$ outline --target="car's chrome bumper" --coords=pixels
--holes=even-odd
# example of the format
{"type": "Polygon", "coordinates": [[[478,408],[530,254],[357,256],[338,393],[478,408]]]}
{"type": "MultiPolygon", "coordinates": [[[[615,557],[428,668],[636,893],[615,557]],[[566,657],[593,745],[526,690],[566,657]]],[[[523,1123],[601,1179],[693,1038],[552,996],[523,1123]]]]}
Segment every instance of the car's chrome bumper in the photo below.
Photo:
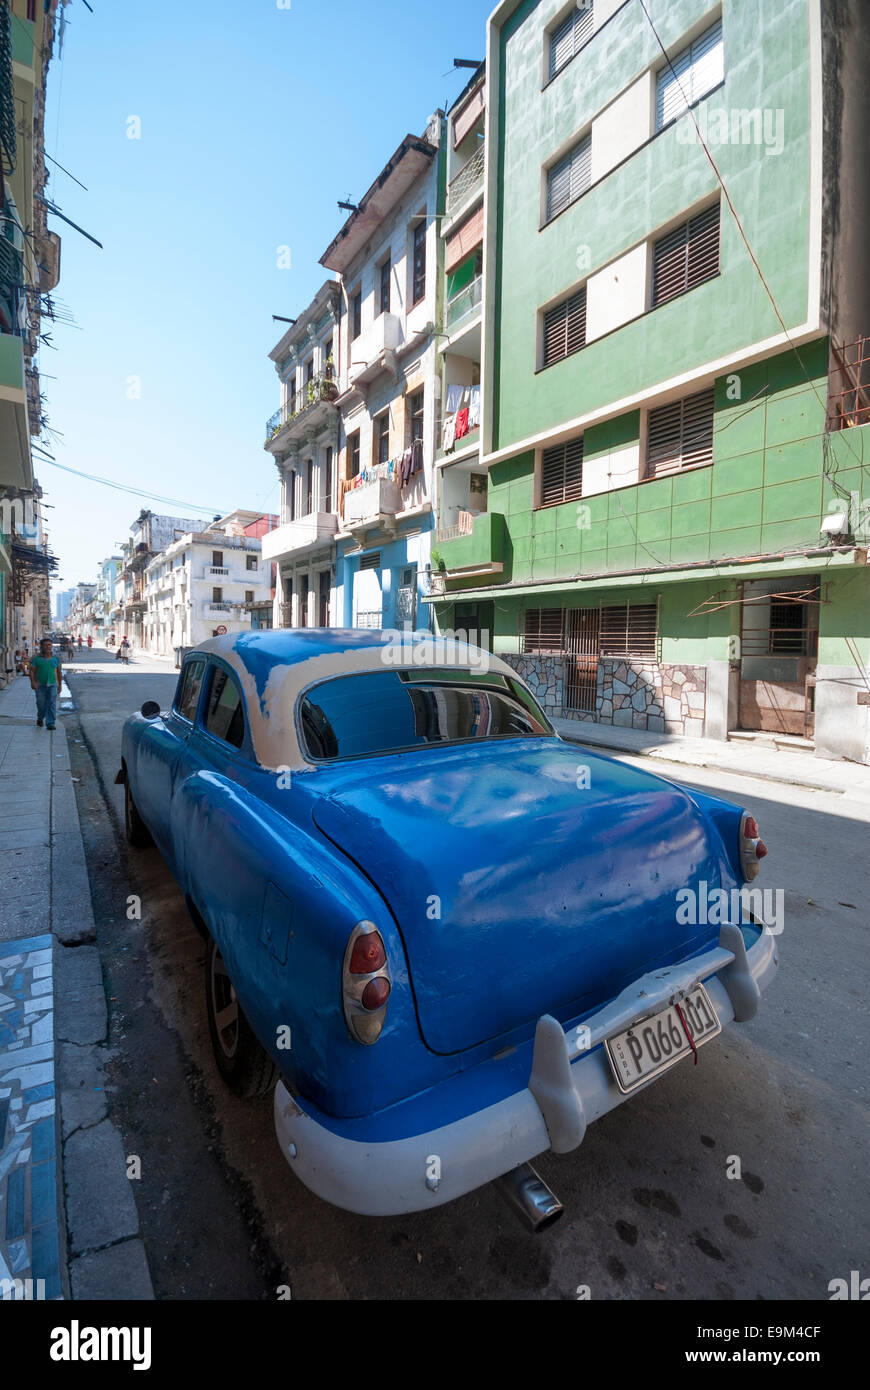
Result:
{"type": "Polygon", "coordinates": [[[566,1152],[582,1142],[587,1125],[629,1098],[618,1089],[601,1042],[703,981],[723,1025],[753,1017],[759,996],[777,970],[777,939],[766,930],[747,951],[738,927],[723,927],[719,946],[701,956],[657,971],[638,979],[600,1012],[585,1020],[580,1041],[576,1027],[565,1032],[555,1018],[544,1016],[538,1022],[528,1087],[488,1107],[442,1127],[400,1139],[365,1142],[339,1135],[304,1112],[279,1081],[274,1102],[276,1132],[281,1149],[297,1176],[320,1197],[344,1209],[367,1215],[391,1215],[437,1206],[472,1191],[547,1150],[566,1152]]]}

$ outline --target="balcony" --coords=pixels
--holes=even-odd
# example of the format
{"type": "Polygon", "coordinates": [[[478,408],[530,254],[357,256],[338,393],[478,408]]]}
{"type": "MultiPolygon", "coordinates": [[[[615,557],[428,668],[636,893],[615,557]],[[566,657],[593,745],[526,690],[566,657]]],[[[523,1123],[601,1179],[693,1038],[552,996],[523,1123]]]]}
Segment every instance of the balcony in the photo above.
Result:
{"type": "Polygon", "coordinates": [[[402,343],[402,325],[399,316],[384,312],[361,334],[350,343],[350,355],[349,382],[351,386],[358,386],[370,381],[392,365],[388,355],[394,353],[402,343]]]}
{"type": "Polygon", "coordinates": [[[332,540],[338,528],[338,519],[335,513],[318,511],[282,525],[262,536],[262,554],[264,561],[279,561],[289,556],[306,552],[332,540]]]}
{"type": "Polygon", "coordinates": [[[438,545],[446,541],[457,539],[461,536],[471,535],[473,531],[474,514],[468,511],[463,510],[459,512],[457,521],[454,525],[436,528],[435,538],[438,545]]]}
{"type": "Polygon", "coordinates": [[[228,577],[230,572],[229,567],[223,566],[206,566],[203,577],[208,578],[212,576],[224,577],[228,577]]]}
{"type": "Polygon", "coordinates": [[[484,176],[485,150],[485,142],[481,141],[475,153],[447,186],[447,195],[446,210],[448,217],[452,217],[482,189],[484,176]]]}
{"type": "Polygon", "coordinates": [[[481,303],[483,276],[479,275],[469,284],[447,301],[445,308],[445,326],[448,332],[452,334],[460,326],[469,321],[479,308],[481,303]]]}
{"type": "Polygon", "coordinates": [[[448,577],[463,577],[501,573],[504,567],[505,531],[504,516],[497,512],[484,512],[474,515],[466,512],[456,526],[447,528],[437,534],[437,542],[448,577]],[[471,517],[470,527],[464,517],[471,517]]]}
{"type": "Polygon", "coordinates": [[[388,479],[379,479],[347,492],[344,499],[343,512],[345,530],[365,529],[379,525],[390,528],[394,526],[397,513],[401,512],[403,504],[399,486],[388,479]]]}
{"type": "Polygon", "coordinates": [[[306,430],[319,428],[324,419],[333,413],[332,405],[339,393],[338,383],[330,376],[317,375],[297,392],[294,397],[271,416],[266,424],[265,447],[269,447],[283,430],[304,418],[304,426],[306,430]]]}

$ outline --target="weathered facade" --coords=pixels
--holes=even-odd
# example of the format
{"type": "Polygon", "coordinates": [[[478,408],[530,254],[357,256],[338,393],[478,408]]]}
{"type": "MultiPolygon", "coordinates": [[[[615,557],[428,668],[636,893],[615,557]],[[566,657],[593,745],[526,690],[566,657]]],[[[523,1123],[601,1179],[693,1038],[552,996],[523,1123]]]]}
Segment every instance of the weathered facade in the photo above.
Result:
{"type": "Polygon", "coordinates": [[[823,756],[869,759],[870,592],[864,448],[870,416],[866,365],[870,304],[865,242],[868,173],[861,160],[867,121],[868,32],[857,4],[796,0],[655,0],[646,19],[635,3],[507,0],[491,16],[487,54],[481,468],[487,475],[486,506],[468,529],[441,542],[444,594],[433,594],[440,626],[492,628],[494,648],[541,684],[547,706],[565,717],[712,737],[752,730],[804,740],[823,756]]]}

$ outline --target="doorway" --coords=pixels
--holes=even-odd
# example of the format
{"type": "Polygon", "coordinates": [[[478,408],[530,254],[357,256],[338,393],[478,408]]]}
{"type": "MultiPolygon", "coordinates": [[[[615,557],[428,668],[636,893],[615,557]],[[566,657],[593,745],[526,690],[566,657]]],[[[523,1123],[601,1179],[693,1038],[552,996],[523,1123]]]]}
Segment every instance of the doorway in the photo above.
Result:
{"type": "Polygon", "coordinates": [[[739,702],[739,728],[746,731],[764,731],[812,739],[814,731],[814,697],[818,642],[818,616],[820,600],[819,576],[803,576],[798,578],[746,581],[742,591],[739,702]]]}

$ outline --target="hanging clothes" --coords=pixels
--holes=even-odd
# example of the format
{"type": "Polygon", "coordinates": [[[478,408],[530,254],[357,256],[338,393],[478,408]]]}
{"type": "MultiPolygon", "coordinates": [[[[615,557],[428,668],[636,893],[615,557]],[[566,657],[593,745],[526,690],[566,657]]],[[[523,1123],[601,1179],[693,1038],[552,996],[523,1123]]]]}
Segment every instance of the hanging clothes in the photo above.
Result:
{"type": "Polygon", "coordinates": [[[470,393],[469,412],[468,421],[469,431],[479,428],[481,421],[481,388],[479,384],[471,387],[470,393]]]}
{"type": "Polygon", "coordinates": [[[454,415],[460,407],[462,403],[462,398],[464,387],[460,384],[449,384],[447,390],[447,396],[445,414],[454,415]]]}
{"type": "Polygon", "coordinates": [[[458,411],[456,416],[455,431],[455,438],[457,441],[469,433],[469,408],[463,408],[458,411]]]}
{"type": "Polygon", "coordinates": [[[412,477],[422,470],[424,466],[423,459],[423,444],[421,439],[416,439],[412,442],[411,449],[411,458],[409,474],[412,477]]]}
{"type": "Polygon", "coordinates": [[[450,416],[445,420],[444,424],[442,440],[442,448],[445,453],[451,452],[455,446],[455,431],[456,421],[454,416],[450,416]]]}
{"type": "Polygon", "coordinates": [[[403,487],[410,478],[410,470],[412,449],[408,448],[402,455],[400,473],[400,482],[403,487]]]}

